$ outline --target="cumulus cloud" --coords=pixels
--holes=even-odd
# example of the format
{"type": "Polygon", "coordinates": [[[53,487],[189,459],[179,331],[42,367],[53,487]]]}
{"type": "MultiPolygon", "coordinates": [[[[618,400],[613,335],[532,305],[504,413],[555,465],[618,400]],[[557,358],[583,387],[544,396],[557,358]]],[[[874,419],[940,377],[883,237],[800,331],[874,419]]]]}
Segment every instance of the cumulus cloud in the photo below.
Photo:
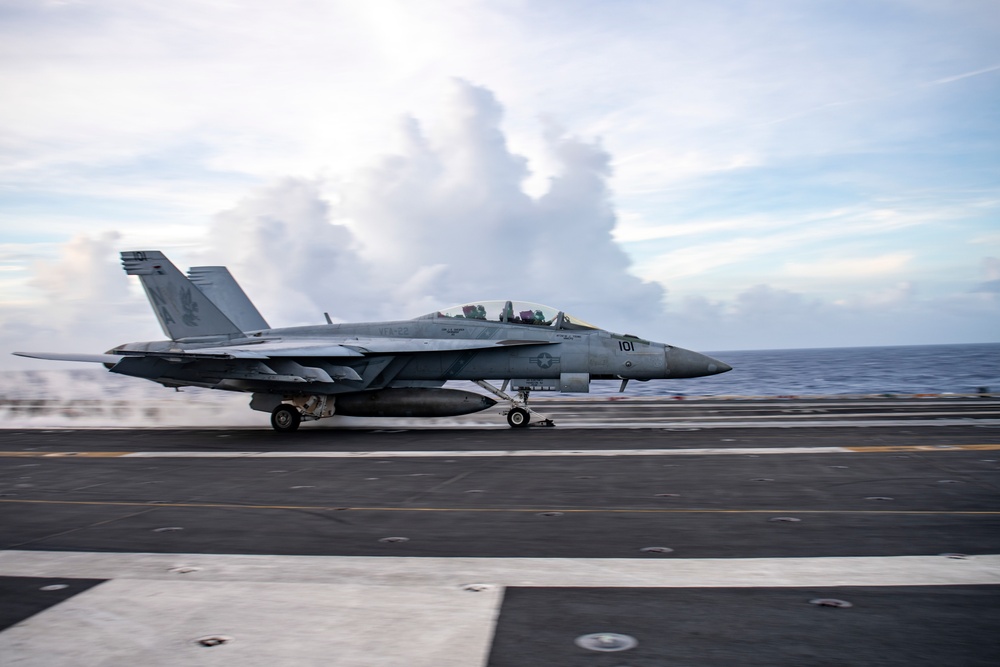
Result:
{"type": "Polygon", "coordinates": [[[350,230],[342,225],[331,224],[329,203],[320,195],[318,182],[298,179],[287,179],[258,189],[233,208],[217,215],[210,230],[208,247],[198,258],[206,264],[226,264],[273,326],[321,322],[324,310],[333,312],[338,302],[337,295],[349,294],[360,301],[368,298],[372,284],[367,265],[357,255],[356,242],[350,230]]]}
{"type": "Polygon", "coordinates": [[[324,309],[344,319],[404,319],[457,303],[488,298],[509,298],[536,301],[562,308],[582,318],[615,327],[640,313],[659,313],[664,290],[628,274],[629,259],[611,236],[616,220],[609,187],[610,157],[599,145],[548,127],[544,139],[558,170],[541,197],[530,197],[523,188],[530,174],[527,160],[510,149],[501,126],[504,111],[490,90],[456,80],[448,115],[430,131],[412,117],[402,122],[403,148],[339,183],[329,197],[319,181],[289,180],[264,188],[215,219],[206,258],[225,259],[253,295],[260,295],[264,309],[280,313],[284,322],[315,321],[324,309]]]}
{"type": "Polygon", "coordinates": [[[31,285],[42,291],[47,302],[57,309],[71,308],[75,311],[92,309],[93,302],[109,303],[122,302],[128,298],[127,284],[121,278],[121,268],[107,261],[109,257],[113,257],[121,235],[115,231],[107,231],[92,237],[87,234],[78,235],[63,246],[58,261],[37,261],[31,285]]]}

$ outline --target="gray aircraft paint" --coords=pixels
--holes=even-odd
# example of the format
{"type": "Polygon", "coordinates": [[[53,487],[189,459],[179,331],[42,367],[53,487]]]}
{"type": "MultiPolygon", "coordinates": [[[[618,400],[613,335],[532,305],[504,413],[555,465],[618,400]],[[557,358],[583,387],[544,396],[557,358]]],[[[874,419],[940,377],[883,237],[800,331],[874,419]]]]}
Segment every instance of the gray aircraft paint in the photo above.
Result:
{"type": "Polygon", "coordinates": [[[188,278],[197,287],[243,332],[270,329],[269,325],[237,283],[227,268],[223,266],[204,266],[202,267],[191,267],[188,272],[188,278]]]}
{"type": "Polygon", "coordinates": [[[295,430],[299,418],[317,419],[336,413],[337,397],[354,411],[369,409],[364,397],[378,402],[377,410],[387,416],[397,413],[436,417],[470,413],[470,405],[485,409],[496,402],[476,393],[439,389],[448,380],[472,380],[511,405],[507,412],[511,425],[527,425],[529,390],[588,391],[590,380],[653,380],[711,375],[730,370],[729,365],[693,351],[595,328],[554,309],[529,302],[484,302],[460,306],[410,320],[270,328],[225,267],[194,267],[189,280],[159,251],[122,252],[123,266],[128,274],[138,276],[163,329],[171,340],[127,343],[100,356],[16,353],[50,359],[103,362],[112,372],[140,377],[172,387],[190,386],[254,393],[251,408],[274,411],[272,422],[279,430],[295,430]],[[520,392],[516,399],[487,383],[498,380],[509,381],[514,390],[520,392]],[[284,405],[297,412],[284,415],[293,425],[283,429],[274,420],[284,405]],[[515,424],[510,415],[523,414],[515,424]]]}

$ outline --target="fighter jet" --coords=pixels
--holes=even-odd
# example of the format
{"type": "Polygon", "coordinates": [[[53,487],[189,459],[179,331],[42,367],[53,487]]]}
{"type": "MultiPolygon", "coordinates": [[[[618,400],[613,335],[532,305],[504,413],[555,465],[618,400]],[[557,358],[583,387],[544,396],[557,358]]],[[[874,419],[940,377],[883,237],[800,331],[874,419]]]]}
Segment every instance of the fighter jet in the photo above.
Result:
{"type": "Polygon", "coordinates": [[[120,254],[127,275],[137,275],[169,340],[123,344],[101,355],[14,353],[26,357],[103,363],[111,372],[150,380],[167,387],[198,387],[251,393],[250,409],[271,413],[271,426],[278,432],[294,432],[301,423],[339,415],[367,417],[446,417],[482,411],[501,403],[509,426],[552,425],[552,421],[527,405],[531,391],[588,392],[591,380],[618,380],[622,392],[630,380],[690,378],[729,372],[731,366],[702,354],[674,346],[606,331],[557,309],[534,303],[508,300],[471,302],[408,320],[334,324],[327,313],[325,325],[271,328],[225,267],[195,267],[185,276],[159,251],[128,251],[120,254]],[[475,392],[443,387],[446,381],[471,380],[497,399],[475,392]]]}

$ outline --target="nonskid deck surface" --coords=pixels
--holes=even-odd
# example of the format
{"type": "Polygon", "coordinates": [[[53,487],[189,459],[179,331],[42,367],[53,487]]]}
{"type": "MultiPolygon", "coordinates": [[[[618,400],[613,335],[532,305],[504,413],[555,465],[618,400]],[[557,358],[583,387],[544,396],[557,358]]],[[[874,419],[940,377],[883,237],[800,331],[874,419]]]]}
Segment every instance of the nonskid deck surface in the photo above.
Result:
{"type": "MultiPolygon", "coordinates": [[[[520,429],[449,428],[305,429],[290,437],[262,429],[104,430],[33,429],[0,431],[0,622],[0,654],[16,665],[120,664],[553,665],[862,665],[994,664],[1000,652],[1000,433],[987,400],[941,418],[929,415],[957,404],[901,407],[836,403],[853,414],[886,412],[913,425],[830,425],[830,412],[805,413],[798,428],[706,427],[520,429]],[[636,647],[618,652],[593,651],[574,642],[596,632],[635,637],[636,647]],[[849,609],[811,604],[824,598],[848,601],[849,609]]],[[[724,410],[794,410],[812,410],[815,401],[779,401],[724,410]]],[[[692,414],[716,406],[684,405],[692,414]]]]}

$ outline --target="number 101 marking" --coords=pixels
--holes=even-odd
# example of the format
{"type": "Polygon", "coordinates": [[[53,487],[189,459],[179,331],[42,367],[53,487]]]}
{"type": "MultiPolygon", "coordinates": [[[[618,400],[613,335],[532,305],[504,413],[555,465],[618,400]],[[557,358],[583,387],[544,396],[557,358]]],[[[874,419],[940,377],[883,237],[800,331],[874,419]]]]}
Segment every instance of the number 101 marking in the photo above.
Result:
{"type": "Polygon", "coordinates": [[[634,343],[627,341],[619,341],[619,346],[621,351],[631,352],[634,351],[634,343]]]}

